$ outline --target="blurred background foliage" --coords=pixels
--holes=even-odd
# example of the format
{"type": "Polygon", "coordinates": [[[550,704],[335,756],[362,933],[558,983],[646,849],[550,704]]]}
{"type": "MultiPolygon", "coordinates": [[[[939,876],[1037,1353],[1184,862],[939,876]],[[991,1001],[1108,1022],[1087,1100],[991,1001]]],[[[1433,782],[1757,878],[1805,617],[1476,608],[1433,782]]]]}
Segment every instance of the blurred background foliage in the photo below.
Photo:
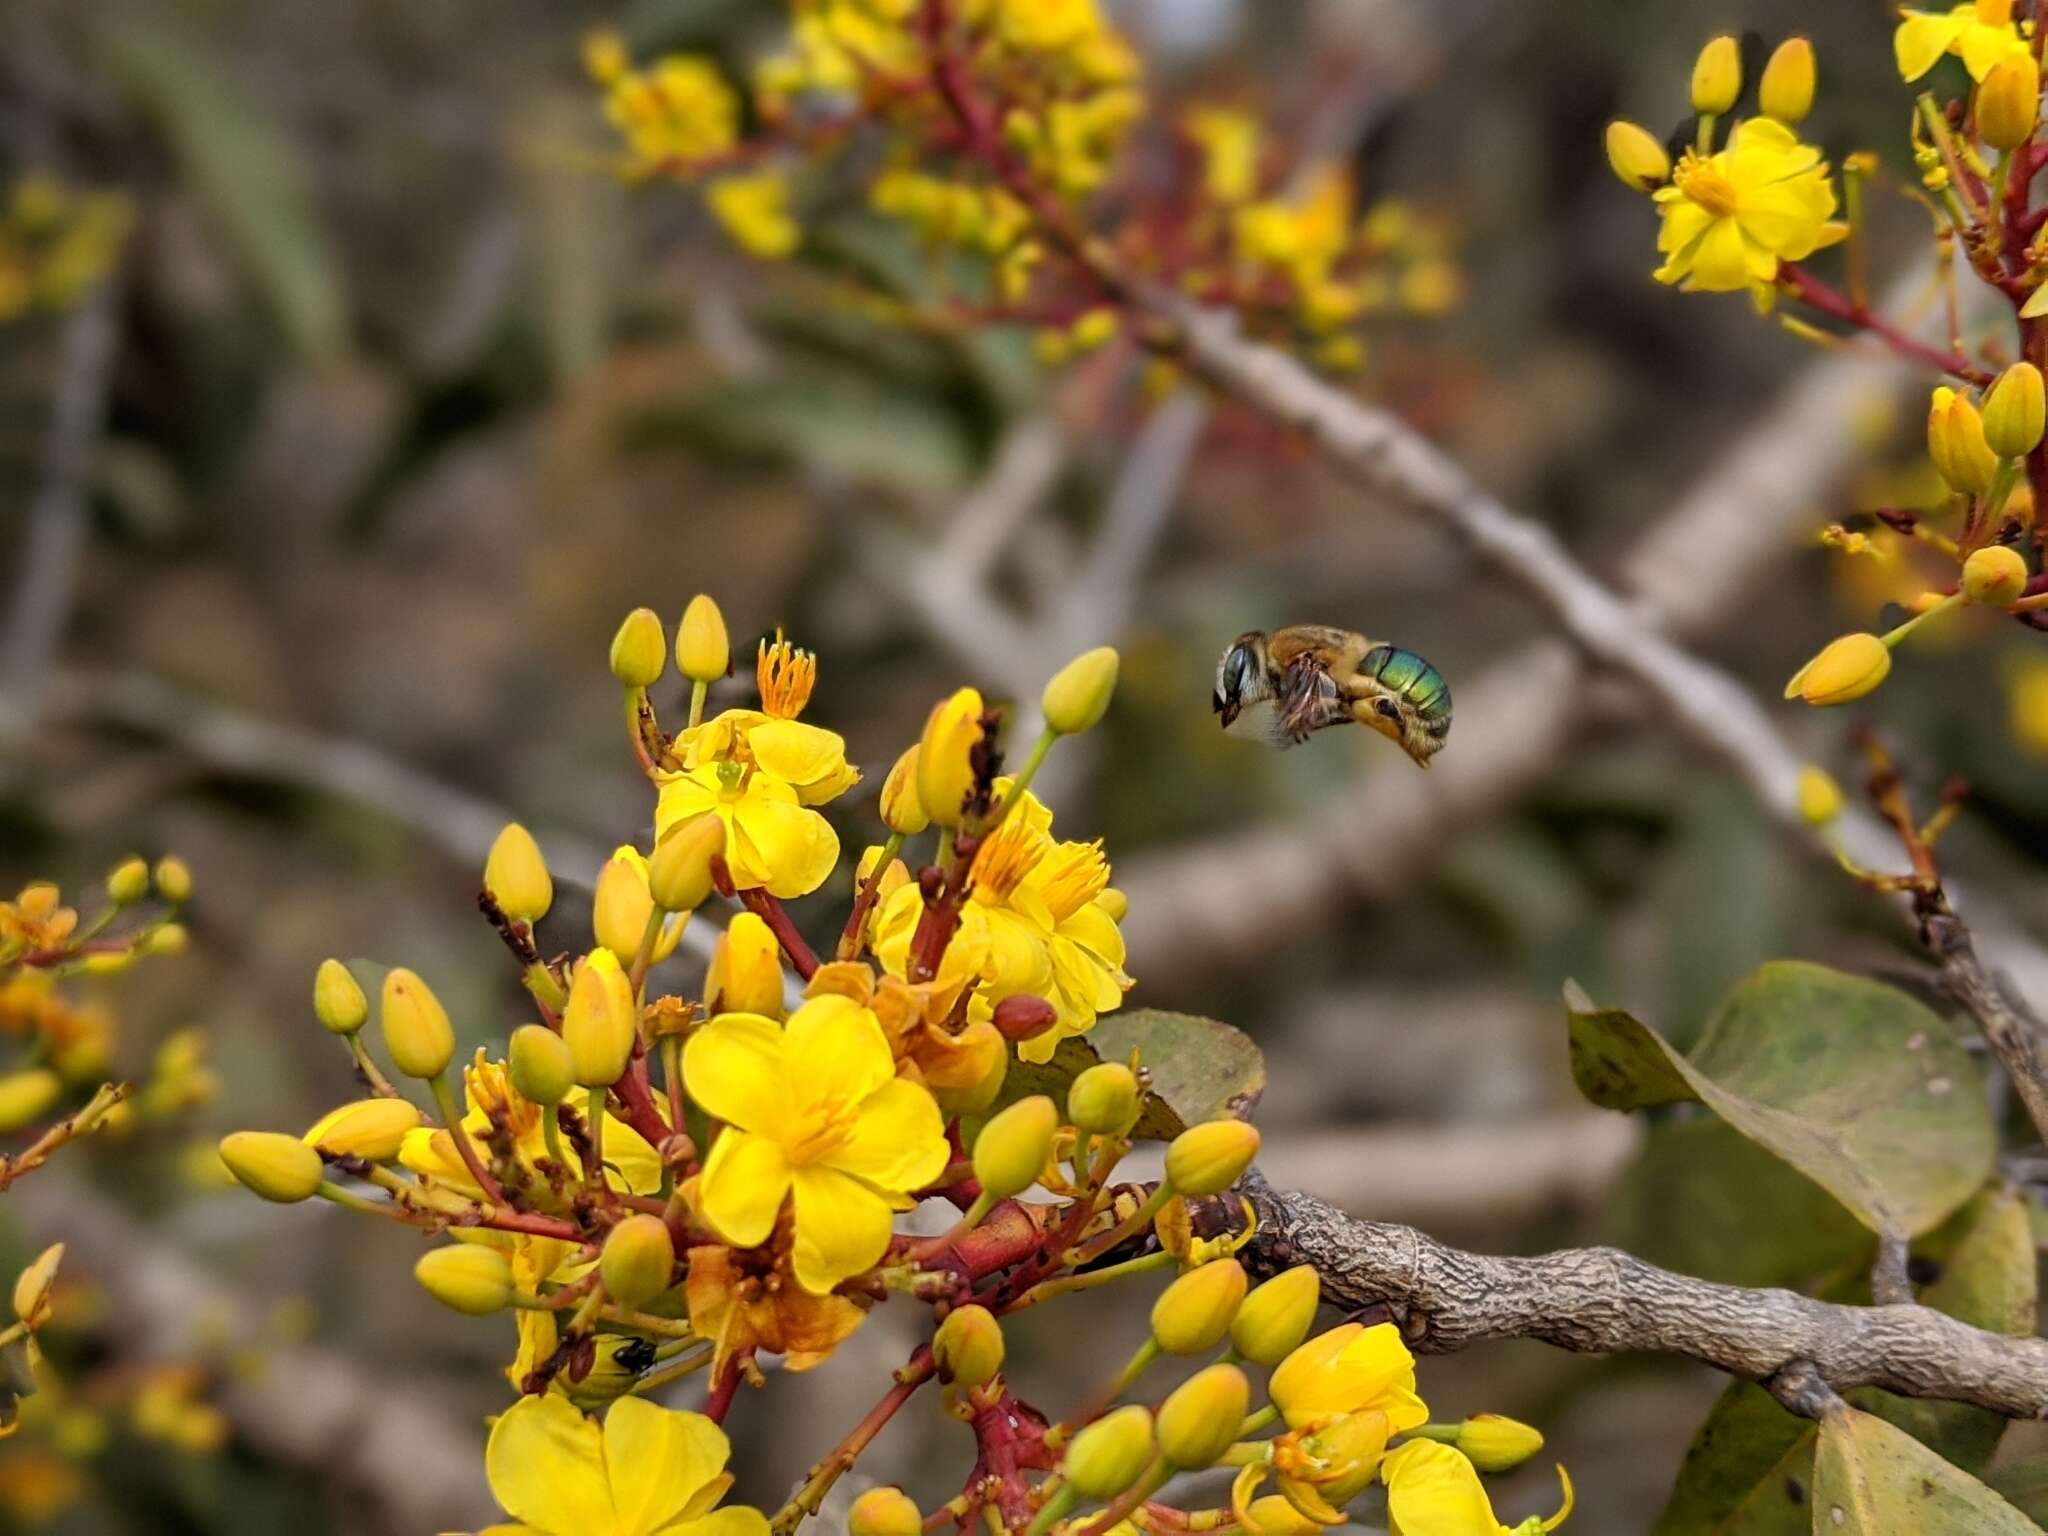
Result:
{"type": "MultiPolygon", "coordinates": [[[[1114,349],[1042,375],[1022,334],[908,334],[844,300],[843,273],[914,292],[924,268],[850,211],[773,274],[749,267],[683,195],[635,196],[611,181],[579,37],[614,23],[640,53],[689,48],[738,65],[770,34],[779,8],[737,1],[13,0],[0,9],[0,185],[34,175],[123,197],[133,230],[101,298],[0,326],[0,511],[14,608],[55,609],[53,657],[10,619],[4,678],[16,701],[0,766],[0,877],[90,880],[122,853],[178,850],[198,876],[191,950],[101,992],[130,1018],[137,1062],[172,1028],[204,1024],[223,1083],[217,1124],[297,1128],[351,1092],[345,1059],[310,1021],[309,978],[322,955],[372,955],[425,970],[475,1045],[503,1040],[520,996],[472,897],[493,803],[533,824],[549,849],[608,847],[646,819],[603,658],[620,613],[713,589],[741,638],[783,627],[823,658],[814,718],[844,732],[873,785],[939,690],[965,679],[1012,698],[1082,645],[1120,644],[1126,679],[1104,733],[1059,767],[1062,827],[1095,836],[1134,879],[1159,852],[1271,824],[1312,830],[1330,805],[1412,768],[1375,739],[1325,739],[1282,757],[1221,738],[1204,701],[1216,654],[1239,630],[1307,619],[1357,627],[1430,656],[1452,684],[1528,644],[1536,616],[1432,533],[1345,492],[1270,428],[1219,408],[1165,481],[1140,463],[1157,410],[1138,360],[1114,349]],[[88,406],[105,417],[80,479],[81,559],[47,564],[30,536],[90,307],[113,325],[88,406]],[[946,588],[939,540],[1033,446],[1052,466],[971,591],[946,588]],[[1135,578],[1097,590],[1078,573],[1118,494],[1165,498],[1135,578]]],[[[1813,1187],[1716,1124],[1676,1117],[1649,1132],[1580,1106],[1567,1073],[1558,987],[1570,975],[1686,1043],[1728,986],[1773,955],[1910,973],[1895,926],[1622,696],[1528,792],[1453,829],[1394,899],[1330,906],[1227,964],[1131,955],[1142,1001],[1230,1018],[1266,1047],[1274,1173],[1372,1214],[1503,1251],[1598,1238],[1710,1278],[1802,1285],[1836,1271],[1867,1240],[1813,1187]]],[[[1145,49],[1160,102],[1216,96],[1259,113],[1278,140],[1336,141],[1360,188],[1441,230],[1464,277],[1456,311],[1375,326],[1358,388],[1406,414],[1603,571],[1696,479],[1722,463],[1812,353],[1731,301],[1684,299],[1651,283],[1651,222],[1606,172],[1598,136],[1610,115],[1675,124],[1697,43],[1715,30],[1807,31],[1821,54],[1820,139],[1908,164],[1886,7],[1872,1],[1133,0],[1112,7],[1145,49]]],[[[0,1215],[17,1258],[60,1229],[80,1250],[51,1352],[66,1386],[0,1454],[0,1525],[47,1531],[382,1531],[481,1520],[480,1416],[501,1402],[505,1329],[442,1314],[405,1278],[415,1241],[323,1208],[275,1209],[219,1192],[176,1147],[93,1145],[11,1196],[0,1215]]],[[[1959,873],[2039,915],[2048,815],[2042,660],[1988,621],[1905,655],[1877,710],[1919,779],[1964,775],[1976,791],[1950,857],[1959,873]]],[[[1518,1344],[1430,1366],[1431,1402],[1484,1404],[1542,1424],[1579,1483],[1586,1530],[1647,1530],[1718,1380],[1668,1363],[1585,1361],[1518,1344]]],[[[1868,606],[1831,559],[1792,540],[1704,642],[1762,692],[1868,606]]],[[[774,1380],[740,1447],[744,1477],[779,1490],[857,1409],[901,1342],[878,1322],[816,1378],[774,1380]]],[[[1878,475],[1911,473],[1919,422],[1880,370],[1842,421],[1878,475]]],[[[1072,1308],[1012,1340],[1028,1382],[1072,1369],[1087,1320],[1072,1308]]],[[[872,1471],[919,1481],[936,1410],[892,1429],[872,1471]]],[[[1787,719],[1819,759],[1849,769],[1836,716],[1787,719]]],[[[1149,886],[1154,899],[1229,903],[1257,924],[1261,891],[1149,886]]],[[[1920,215],[1880,200],[1879,249],[1904,260],[1920,215]]],[[[1817,488],[1814,528],[1878,494],[1875,481],[1817,488]]],[[[849,847],[875,835],[859,793],[840,804],[849,847]]]]}

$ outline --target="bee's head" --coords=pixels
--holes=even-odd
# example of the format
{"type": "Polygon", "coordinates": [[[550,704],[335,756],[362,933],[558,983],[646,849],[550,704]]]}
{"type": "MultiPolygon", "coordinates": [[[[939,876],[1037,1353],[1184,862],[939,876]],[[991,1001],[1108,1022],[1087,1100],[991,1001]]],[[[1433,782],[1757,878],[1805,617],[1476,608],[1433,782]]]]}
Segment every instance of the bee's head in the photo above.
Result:
{"type": "Polygon", "coordinates": [[[1221,716],[1223,725],[1228,728],[1245,705],[1267,698],[1272,692],[1266,636],[1260,632],[1249,632],[1237,638],[1218,663],[1211,708],[1221,716]]]}

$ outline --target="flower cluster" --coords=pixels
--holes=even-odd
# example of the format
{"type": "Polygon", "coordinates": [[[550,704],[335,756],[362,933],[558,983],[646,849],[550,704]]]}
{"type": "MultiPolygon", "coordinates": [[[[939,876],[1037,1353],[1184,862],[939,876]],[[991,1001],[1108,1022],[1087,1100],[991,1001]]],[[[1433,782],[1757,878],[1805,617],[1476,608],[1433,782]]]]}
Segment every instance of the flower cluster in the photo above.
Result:
{"type": "Polygon", "coordinates": [[[1126,327],[1121,303],[1137,284],[1174,289],[1206,304],[1227,306],[1332,369],[1357,367],[1364,355],[1359,323],[1376,312],[1437,313],[1456,301],[1461,283],[1438,230],[1396,203],[1359,214],[1347,170],[1336,161],[1291,165],[1268,145],[1256,120],[1242,111],[1202,105],[1174,115],[1170,141],[1133,153],[1148,107],[1141,60],[1094,0],[794,0],[786,45],[762,60],[742,87],[701,56],[666,56],[636,67],[617,37],[592,38],[585,57],[624,150],[619,170],[629,181],[701,181],[706,208],[745,252],[769,260],[797,254],[810,228],[840,212],[853,176],[866,209],[903,230],[930,259],[940,322],[1031,324],[1041,359],[1052,364],[1101,346],[1126,327]],[[844,153],[858,139],[870,152],[844,153]]]}
{"type": "Polygon", "coordinates": [[[125,200],[114,194],[74,191],[47,177],[29,176],[16,182],[0,205],[0,325],[36,310],[68,309],[109,272],[128,233],[132,215],[125,200]]]}
{"type": "MultiPolygon", "coordinates": [[[[241,1130],[221,1142],[221,1159],[246,1188],[274,1202],[320,1198],[450,1238],[418,1259],[418,1282],[456,1312],[513,1317],[512,1406],[495,1420],[487,1458],[491,1486],[520,1529],[552,1533],[786,1533],[818,1504],[883,1421],[924,1382],[942,1381],[978,1450],[965,1493],[940,1516],[962,1524],[995,1506],[1011,1530],[1044,1536],[1130,1515],[1178,1468],[1240,1466],[1232,1506],[1200,1517],[1263,1531],[1308,1530],[1375,1486],[1408,1532],[1498,1533],[1477,1475],[1532,1454],[1541,1438],[1499,1419],[1430,1426],[1396,1330],[1346,1325],[1310,1340],[1320,1284],[1305,1267],[1252,1287],[1237,1254],[1249,1236],[1248,1209],[1228,1195],[1259,1146],[1257,1131],[1236,1117],[1180,1126],[1142,1060],[1098,1059],[1089,1031],[1124,1000],[1122,905],[1100,843],[1061,840],[1030,783],[1058,739],[1094,728],[1110,705],[1119,662],[1106,647],[1076,658],[1043,691],[1044,730],[1014,772],[1004,772],[1000,714],[973,688],[943,699],[886,776],[877,807],[886,836],[861,858],[851,908],[822,954],[785,903],[824,888],[839,862],[839,835],[823,812],[859,780],[839,735],[803,719],[817,681],[817,659],[777,635],[756,650],[756,705],[707,712],[732,660],[722,614],[698,597],[672,639],[689,702],[681,729],[665,731],[652,694],[669,670],[670,637],[651,610],[629,615],[611,647],[631,746],[653,795],[651,848],[622,847],[596,877],[587,944],[545,960],[535,930],[555,909],[555,882],[533,838],[509,825],[487,859],[480,903],[514,955],[532,1010],[497,1057],[476,1051],[456,1093],[457,1029],[427,981],[402,966],[373,978],[385,1067],[369,1052],[370,979],[328,960],[314,979],[314,1013],[351,1050],[369,1093],[298,1134],[241,1130]],[[931,1308],[935,1326],[873,1411],[773,1517],[730,1503],[723,1421],[766,1355],[793,1373],[818,1367],[892,1295],[931,1308]],[[1069,1422],[1051,1423],[1005,1384],[1002,1318],[1065,1294],[1177,1270],[1154,1310],[1151,1335],[1115,1380],[1069,1422]],[[660,989],[669,957],[715,899],[737,906],[688,995],[660,989]],[[1223,1352],[1205,1371],[1150,1405],[1137,1391],[1154,1360],[1223,1352]],[[1160,1181],[1132,1187],[1115,1176],[1139,1135],[1171,1136],[1160,1181]],[[649,1395],[702,1371],[709,1379],[702,1413],[655,1406],[649,1395]],[[915,1236],[899,1218],[924,1203],[951,1212],[946,1229],[915,1236]],[[1253,1410],[1247,1364],[1273,1367],[1269,1407],[1253,1410]],[[423,1082],[432,1110],[400,1092],[394,1077],[423,1082]]],[[[879,1535],[924,1524],[900,1493],[886,1489],[857,1507],[853,1528],[879,1535]]]]}

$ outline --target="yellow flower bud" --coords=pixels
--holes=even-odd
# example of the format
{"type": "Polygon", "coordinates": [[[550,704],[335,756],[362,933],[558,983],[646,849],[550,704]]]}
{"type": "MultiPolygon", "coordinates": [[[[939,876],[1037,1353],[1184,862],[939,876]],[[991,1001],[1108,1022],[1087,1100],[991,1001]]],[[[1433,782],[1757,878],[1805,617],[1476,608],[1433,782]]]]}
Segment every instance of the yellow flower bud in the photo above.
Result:
{"type": "Polygon", "coordinates": [[[1230,1187],[1250,1164],[1260,1145],[1259,1132],[1247,1122],[1232,1119],[1207,1122],[1187,1129],[1170,1144],[1165,1159],[1167,1176],[1176,1192],[1186,1196],[1199,1197],[1217,1194],[1230,1187]]]}
{"type": "Polygon", "coordinates": [[[1664,183],[1671,173],[1671,160],[1665,148],[1648,130],[1632,122],[1617,119],[1607,124],[1605,143],[1610,165],[1617,177],[1633,190],[1647,192],[1664,183]]]}
{"type": "Polygon", "coordinates": [[[497,1313],[510,1304],[515,1289],[509,1258],[500,1249],[485,1244],[463,1242],[427,1250],[415,1264],[414,1275],[422,1287],[436,1300],[461,1314],[481,1316],[497,1313]]]}
{"type": "Polygon", "coordinates": [[[1084,1070],[1073,1079],[1068,1090],[1068,1118],[1078,1128],[1098,1135],[1121,1136],[1131,1129],[1139,1113],[1141,1093],[1135,1074],[1121,1063],[1106,1062],[1084,1070]]]}
{"type": "Polygon", "coordinates": [[[421,1111],[408,1100],[389,1097],[375,1097],[340,1106],[316,1122],[302,1138],[307,1145],[334,1154],[360,1157],[374,1164],[396,1159],[407,1133],[423,1124],[421,1111]]]}
{"type": "Polygon", "coordinates": [[[1879,637],[1865,632],[1839,636],[1790,678],[1783,694],[1786,699],[1799,698],[1816,707],[1836,705],[1854,701],[1870,693],[1883,682],[1890,668],[1890,652],[1879,637]]]}
{"type": "Polygon", "coordinates": [[[1000,1324],[988,1309],[975,1303],[953,1308],[935,1331],[932,1349],[942,1378],[970,1387],[981,1387],[999,1373],[1005,1356],[1005,1342],[1000,1324]]]}
{"type": "Polygon", "coordinates": [[[577,967],[562,1016],[561,1034],[570,1056],[574,1080],[587,1087],[604,1087],[618,1080],[629,1064],[637,1035],[638,1012],[631,987],[618,959],[608,949],[593,949],[577,967]]]}
{"type": "Polygon", "coordinates": [[[926,815],[917,782],[918,747],[913,745],[901,754],[886,777],[880,796],[880,815],[885,826],[893,833],[907,837],[919,835],[929,826],[930,818],[926,815]]]}
{"type": "Polygon", "coordinates": [[[1124,892],[1112,886],[1100,892],[1096,898],[1097,905],[1115,922],[1121,923],[1128,913],[1128,899],[1124,892]]]}
{"type": "Polygon", "coordinates": [[[666,665],[667,643],[660,618],[650,609],[641,607],[628,614],[615,633],[610,652],[610,667],[615,678],[627,688],[646,688],[659,679],[666,665]]]}
{"type": "Polygon", "coordinates": [[[2023,457],[2040,443],[2048,417],[2048,396],[2041,371],[2031,362],[2021,361],[2005,369],[1986,393],[1981,417],[1986,441],[1992,452],[2003,458],[2023,457]]]}
{"type": "Polygon", "coordinates": [[[1801,768],[1796,785],[1796,804],[1801,817],[1809,826],[1820,827],[1829,824],[1841,813],[1844,795],[1833,777],[1817,766],[1807,765],[1801,768]]]}
{"type": "Polygon", "coordinates": [[[483,878],[484,888],[506,916],[519,921],[536,922],[550,909],[553,893],[551,877],[536,841],[521,824],[509,822],[496,837],[487,857],[483,878]]]}
{"type": "Polygon", "coordinates": [[[515,1091],[531,1103],[550,1109],[566,1098],[576,1082],[573,1058],[566,1042],[552,1029],[540,1024],[527,1024],[514,1031],[508,1045],[508,1068],[515,1091]]]}
{"type": "Polygon", "coordinates": [[[669,913],[693,911],[709,897],[713,889],[712,859],[725,854],[727,841],[725,827],[715,814],[704,814],[670,828],[657,844],[648,862],[648,889],[654,904],[669,913]]]}
{"type": "Polygon", "coordinates": [[[1121,1407],[1092,1422],[1074,1435],[1061,1465],[1068,1484],[1086,1499],[1104,1502],[1112,1500],[1135,1484],[1156,1456],[1152,1416],[1145,1406],[1134,1404],[1121,1407]]]}
{"type": "Polygon", "coordinates": [[[673,1239],[664,1221],[657,1215],[642,1213],[629,1216],[614,1226],[604,1242],[600,1258],[600,1275],[605,1291],[620,1306],[630,1310],[642,1309],[670,1287],[675,1261],[673,1239]]]}
{"type": "Polygon", "coordinates": [[[327,1030],[340,1035],[351,1035],[361,1029],[368,1017],[368,1003],[360,986],[342,962],[329,957],[316,970],[313,998],[316,1015],[327,1030]]]}
{"type": "Polygon", "coordinates": [[[1483,1413],[1464,1420],[1460,1425],[1455,1445],[1482,1473],[1502,1473],[1513,1469],[1537,1453],[1545,1444],[1543,1435],[1534,1427],[1501,1415],[1483,1413]]]}
{"type": "Polygon", "coordinates": [[[985,735],[982,723],[985,707],[979,691],[964,687],[932,709],[919,744],[916,765],[918,792],[928,821],[945,828],[957,828],[963,820],[966,804],[977,782],[972,760],[985,735]]]}
{"type": "Polygon", "coordinates": [[[1789,126],[1801,122],[1811,109],[1816,87],[1816,64],[1813,46],[1805,37],[1792,37],[1780,44],[1766,63],[1759,85],[1759,104],[1764,114],[1789,126]]]}
{"type": "Polygon", "coordinates": [[[165,901],[178,906],[189,900],[192,890],[192,876],[185,861],[175,856],[166,856],[157,862],[154,872],[154,881],[159,894],[165,901]]]}
{"type": "Polygon", "coordinates": [[[0,1134],[11,1134],[22,1130],[38,1121],[52,1109],[61,1095],[63,1083],[58,1073],[48,1068],[33,1068],[0,1076],[0,1134]]]}
{"type": "Polygon", "coordinates": [[[784,982],[779,946],[768,924],[755,913],[737,913],[716,942],[706,976],[704,994],[708,1012],[744,1012],[779,1018],[783,1012],[784,982]]]}
{"type": "Polygon", "coordinates": [[[150,932],[145,943],[146,952],[153,956],[166,956],[182,953],[189,945],[189,931],[180,923],[164,923],[150,932]]]}
{"type": "Polygon", "coordinates": [[[386,1051],[401,1074],[429,1081],[440,1075],[453,1057],[455,1046],[453,1030],[445,1009],[425,981],[409,968],[397,967],[386,973],[380,1000],[380,1023],[386,1051]]]}
{"type": "Polygon", "coordinates": [[[2039,66],[2030,49],[2015,49],[2005,53],[1984,77],[1976,92],[1975,122],[1979,138],[1989,147],[2003,151],[2014,150],[2027,143],[2034,134],[2040,107],[2041,82],[2039,66]]]}
{"type": "Polygon", "coordinates": [[[1170,1354],[1189,1355],[1207,1353],[1224,1339],[1246,1294],[1248,1281],[1241,1264],[1231,1257],[1210,1262],[1179,1277],[1158,1297],[1151,1314],[1153,1336],[1163,1350],[1170,1354]]]}
{"type": "Polygon", "coordinates": [[[13,1289],[12,1302],[16,1317],[32,1331],[47,1321],[51,1309],[50,1298],[57,1271],[65,1251],[65,1244],[57,1243],[48,1247],[29,1265],[20,1272],[13,1289]]]}
{"type": "Polygon", "coordinates": [[[937,1072],[935,1062],[926,1071],[927,1084],[946,1119],[983,1114],[996,1099],[1005,1080],[1010,1059],[1009,1044],[995,1024],[977,1020],[953,1038],[944,1073],[937,1072]]]}
{"type": "Polygon", "coordinates": [[[1939,474],[1951,488],[1966,495],[1980,495],[1989,489],[1997,471],[1997,458],[1987,443],[1981,417],[1970,399],[1945,386],[1933,390],[1928,421],[1928,448],[1939,474]]]}
{"type": "Polygon", "coordinates": [[[624,848],[601,867],[594,891],[592,926],[597,943],[623,962],[629,963],[637,957],[654,905],[644,864],[626,856],[624,848]]]}
{"type": "Polygon", "coordinates": [[[1016,1195],[1031,1187],[1043,1173],[1058,1126],[1058,1113],[1052,1100],[1044,1095],[1034,1095],[1011,1105],[988,1120],[974,1142],[972,1161],[974,1174],[984,1191],[999,1199],[1016,1195]]]}
{"type": "Polygon", "coordinates": [[[1702,48],[1695,62],[1691,84],[1692,110],[1702,114],[1725,114],[1733,108],[1741,91],[1741,60],[1738,40],[1733,36],[1724,34],[1711,40],[1702,48]]]}
{"type": "Polygon", "coordinates": [[[1252,1290],[1238,1310],[1230,1329],[1232,1345],[1242,1357],[1256,1364],[1271,1366],[1278,1363],[1305,1339],[1315,1317],[1320,1297],[1320,1278],[1314,1266],[1304,1264],[1280,1273],[1252,1290]]]}
{"type": "Polygon", "coordinates": [[[1249,1383],[1241,1370],[1230,1364],[1215,1364],[1192,1376],[1163,1401],[1154,1422],[1160,1452],[1174,1468],[1197,1471],[1213,1465],[1236,1439],[1249,1404],[1249,1383]]]}
{"type": "Polygon", "coordinates": [[[1965,560],[1962,571],[1962,591],[1969,602],[2002,607],[2014,602],[2025,593],[2029,580],[2029,573],[2024,559],[2017,550],[2005,545],[1994,545],[1975,550],[1965,560]]]}
{"type": "Polygon", "coordinates": [[[1120,660],[1114,647],[1102,646],[1086,652],[1069,662],[1047,682],[1042,694],[1041,706],[1047,728],[1067,736],[1087,731],[1100,721],[1114,695],[1120,660]]]}
{"type": "Polygon", "coordinates": [[[1246,1511],[1247,1517],[1242,1528],[1248,1536],[1320,1536],[1325,1527],[1301,1513],[1282,1494],[1271,1494],[1252,1500],[1246,1511]]]}
{"type": "Polygon", "coordinates": [[[726,626],[719,605],[707,594],[697,594],[687,606],[678,629],[676,653],[679,670],[693,683],[709,683],[724,678],[730,670],[730,650],[726,626]]]}
{"type": "Polygon", "coordinates": [[[324,1165],[319,1153],[300,1139],[279,1133],[243,1131],[228,1134],[219,1144],[221,1159],[238,1182],[264,1199],[279,1203],[296,1203],[313,1197],[324,1179],[324,1165]]]}
{"type": "Polygon", "coordinates": [[[869,1488],[855,1499],[848,1511],[847,1520],[849,1536],[921,1536],[923,1516],[917,1505],[898,1488],[891,1486],[869,1488]]]}
{"type": "Polygon", "coordinates": [[[118,865],[108,876],[106,889],[109,900],[118,906],[126,906],[141,901],[147,896],[149,888],[149,865],[140,857],[131,857],[118,865]]]}

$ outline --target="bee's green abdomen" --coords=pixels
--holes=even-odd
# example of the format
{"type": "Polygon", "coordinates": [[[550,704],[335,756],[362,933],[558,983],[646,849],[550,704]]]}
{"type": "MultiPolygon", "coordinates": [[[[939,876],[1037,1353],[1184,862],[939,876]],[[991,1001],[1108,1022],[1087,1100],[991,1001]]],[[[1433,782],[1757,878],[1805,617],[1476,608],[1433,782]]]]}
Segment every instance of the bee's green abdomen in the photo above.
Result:
{"type": "Polygon", "coordinates": [[[1370,650],[1361,662],[1361,671],[1379,681],[1405,699],[1438,735],[1448,728],[1452,710],[1450,690],[1442,675],[1432,664],[1413,652],[1390,645],[1379,645],[1370,650]]]}

